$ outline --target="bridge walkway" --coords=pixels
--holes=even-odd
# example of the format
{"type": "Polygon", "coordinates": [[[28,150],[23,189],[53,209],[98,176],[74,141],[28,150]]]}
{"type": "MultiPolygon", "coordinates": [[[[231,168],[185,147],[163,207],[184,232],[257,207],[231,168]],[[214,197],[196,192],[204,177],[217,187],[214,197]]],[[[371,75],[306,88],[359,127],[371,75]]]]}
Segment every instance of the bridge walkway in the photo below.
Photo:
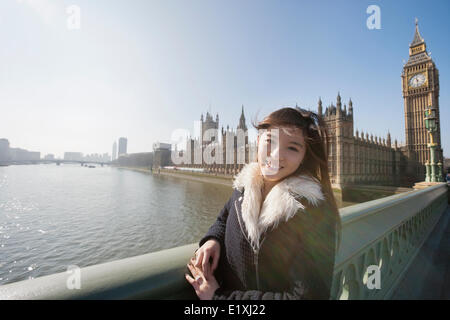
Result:
{"type": "Polygon", "coordinates": [[[450,204],[443,214],[428,238],[411,264],[403,279],[399,284],[391,299],[426,300],[450,300],[450,204]]]}

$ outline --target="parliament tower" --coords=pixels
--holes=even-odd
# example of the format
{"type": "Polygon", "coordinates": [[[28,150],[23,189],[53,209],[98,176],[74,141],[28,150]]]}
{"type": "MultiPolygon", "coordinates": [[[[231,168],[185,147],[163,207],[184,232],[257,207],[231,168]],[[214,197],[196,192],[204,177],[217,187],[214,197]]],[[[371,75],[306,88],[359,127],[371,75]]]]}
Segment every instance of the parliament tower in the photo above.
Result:
{"type": "Polygon", "coordinates": [[[437,125],[437,131],[435,134],[435,141],[437,142],[436,155],[436,161],[443,162],[443,153],[441,145],[441,141],[439,99],[439,73],[437,68],[430,55],[427,51],[426,44],[420,34],[417,20],[416,18],[415,34],[412,42],[409,47],[409,59],[403,68],[402,76],[402,89],[404,101],[405,123],[406,153],[408,160],[407,174],[412,177],[417,181],[423,181],[425,178],[425,164],[430,157],[430,152],[427,145],[429,142],[429,135],[425,127],[424,118],[424,112],[428,105],[436,107],[437,125]]]}

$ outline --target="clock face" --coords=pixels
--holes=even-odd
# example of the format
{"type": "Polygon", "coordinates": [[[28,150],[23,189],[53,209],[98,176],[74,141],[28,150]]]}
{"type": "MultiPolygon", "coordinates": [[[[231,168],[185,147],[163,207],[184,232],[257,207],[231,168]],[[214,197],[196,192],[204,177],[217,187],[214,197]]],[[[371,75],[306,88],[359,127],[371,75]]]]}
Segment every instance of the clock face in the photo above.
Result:
{"type": "Polygon", "coordinates": [[[414,88],[422,86],[425,83],[426,79],[425,74],[423,73],[419,73],[410,78],[409,82],[409,86],[414,88]]]}

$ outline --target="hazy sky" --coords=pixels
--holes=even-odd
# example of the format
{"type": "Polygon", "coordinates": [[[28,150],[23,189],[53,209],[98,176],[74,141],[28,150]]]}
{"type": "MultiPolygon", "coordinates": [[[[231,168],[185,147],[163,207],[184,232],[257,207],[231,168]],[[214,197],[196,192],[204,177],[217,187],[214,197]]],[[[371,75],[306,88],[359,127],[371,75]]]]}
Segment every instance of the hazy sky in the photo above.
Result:
{"type": "Polygon", "coordinates": [[[248,125],[257,114],[259,119],[282,106],[299,106],[317,110],[317,99],[321,97],[325,106],[335,102],[339,90],[344,103],[353,100],[355,128],[384,138],[390,130],[392,140],[405,141],[401,75],[403,60],[408,60],[408,49],[414,34],[414,18],[418,17],[420,29],[440,73],[441,138],[445,156],[450,157],[449,65],[450,1],[292,1],[146,0],[60,0],[0,0],[0,136],[9,139],[11,146],[62,156],[66,150],[86,153],[111,153],[113,142],[121,136],[128,137],[128,153],[151,151],[153,141],[170,142],[171,133],[178,128],[193,130],[194,122],[210,109],[214,116],[219,112],[220,126],[237,126],[243,104],[248,125]],[[381,8],[381,30],[368,30],[366,23],[368,6],[374,4],[381,8]],[[68,29],[68,22],[73,22],[73,12],[66,12],[71,4],[80,8],[80,29],[68,29]]]}

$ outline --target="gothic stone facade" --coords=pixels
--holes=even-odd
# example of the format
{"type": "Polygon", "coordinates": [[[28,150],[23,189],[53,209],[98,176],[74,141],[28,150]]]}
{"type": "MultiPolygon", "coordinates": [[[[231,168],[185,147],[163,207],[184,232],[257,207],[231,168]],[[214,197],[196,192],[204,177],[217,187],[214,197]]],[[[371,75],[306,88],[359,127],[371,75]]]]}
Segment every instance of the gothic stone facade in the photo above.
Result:
{"type": "Polygon", "coordinates": [[[321,115],[325,122],[329,133],[328,146],[328,159],[331,182],[335,188],[341,188],[345,185],[354,184],[361,184],[390,185],[396,186],[404,184],[401,180],[405,165],[404,151],[398,146],[397,139],[392,145],[390,133],[387,133],[387,138],[380,138],[367,133],[357,131],[354,136],[353,107],[353,103],[351,99],[348,101],[349,106],[348,111],[345,103],[342,109],[342,102],[339,93],[337,97],[336,105],[330,104],[322,114],[322,102],[319,98],[318,107],[318,114],[321,115]]]}
{"type": "Polygon", "coordinates": [[[414,37],[409,49],[409,59],[403,68],[402,77],[402,92],[404,100],[406,148],[408,161],[407,171],[407,175],[416,181],[423,181],[425,176],[425,163],[430,160],[430,153],[428,145],[430,142],[429,135],[425,127],[424,120],[424,112],[428,105],[436,108],[436,114],[438,122],[437,129],[434,139],[437,144],[436,153],[436,160],[442,164],[444,161],[441,140],[439,98],[439,72],[436,66],[426,48],[426,44],[419,31],[418,25],[416,19],[416,24],[414,37]]]}
{"type": "MultiPolygon", "coordinates": [[[[256,142],[249,144],[248,137],[248,127],[247,129],[244,113],[244,107],[242,106],[241,114],[237,128],[234,130],[227,126],[226,130],[222,127],[220,132],[221,136],[221,143],[219,143],[219,133],[218,129],[219,125],[219,117],[217,114],[215,122],[208,111],[205,118],[201,115],[201,132],[203,138],[206,130],[211,130],[215,131],[214,136],[201,141],[198,139],[188,139],[186,150],[191,150],[189,157],[190,161],[187,163],[182,163],[181,167],[202,168],[211,173],[215,173],[231,175],[237,174],[241,170],[245,163],[256,161],[256,155],[250,151],[256,149],[256,142]],[[205,153],[210,155],[218,160],[213,163],[209,163],[201,156],[205,153]],[[214,154],[217,149],[219,154],[214,154]],[[209,148],[209,150],[204,149],[209,148]]],[[[182,156],[185,151],[181,151],[179,155],[182,156]]]]}

